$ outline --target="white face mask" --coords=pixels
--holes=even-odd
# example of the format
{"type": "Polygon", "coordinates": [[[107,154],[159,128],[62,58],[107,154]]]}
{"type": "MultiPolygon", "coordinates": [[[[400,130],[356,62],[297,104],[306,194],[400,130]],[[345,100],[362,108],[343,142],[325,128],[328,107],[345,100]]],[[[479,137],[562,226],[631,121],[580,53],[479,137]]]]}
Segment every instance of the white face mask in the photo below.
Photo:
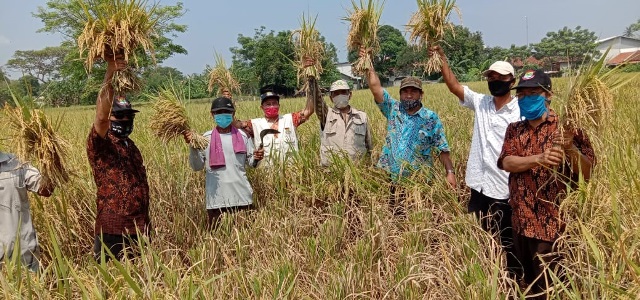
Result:
{"type": "Polygon", "coordinates": [[[336,95],[336,96],[332,98],[335,108],[340,109],[347,107],[349,104],[349,95],[339,94],[341,95],[336,95]]]}

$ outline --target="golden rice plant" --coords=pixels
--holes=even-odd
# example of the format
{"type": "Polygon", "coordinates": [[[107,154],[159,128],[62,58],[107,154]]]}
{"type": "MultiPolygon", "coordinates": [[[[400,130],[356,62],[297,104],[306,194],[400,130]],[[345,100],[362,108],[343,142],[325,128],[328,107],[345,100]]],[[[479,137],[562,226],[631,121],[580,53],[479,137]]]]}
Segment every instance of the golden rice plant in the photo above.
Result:
{"type": "Polygon", "coordinates": [[[225,89],[232,93],[240,93],[240,84],[234,77],[226,66],[224,59],[220,54],[216,52],[215,55],[216,66],[209,72],[209,77],[208,90],[210,93],[213,92],[214,88],[217,87],[219,92],[225,91],[225,89]]]}
{"type": "Polygon", "coordinates": [[[354,0],[352,0],[352,10],[347,12],[349,15],[342,20],[350,21],[350,27],[347,39],[347,47],[349,51],[358,51],[362,48],[366,49],[366,53],[363,57],[359,57],[353,64],[353,72],[357,75],[364,75],[366,71],[373,68],[373,57],[379,50],[379,43],[377,35],[379,21],[383,10],[384,1],[380,2],[376,0],[368,0],[366,4],[361,0],[359,4],[354,0]]]}
{"type": "Polygon", "coordinates": [[[614,97],[613,92],[627,83],[635,77],[626,77],[617,76],[620,72],[619,68],[607,69],[605,62],[607,51],[599,60],[585,65],[578,71],[578,75],[569,81],[567,98],[561,110],[561,119],[562,128],[568,130],[579,128],[594,132],[603,126],[603,121],[610,119],[610,115],[614,108],[614,97]]]}
{"type": "Polygon", "coordinates": [[[296,63],[297,71],[297,77],[299,81],[310,77],[319,78],[323,71],[321,63],[324,55],[324,46],[320,38],[320,33],[314,28],[317,20],[317,16],[312,20],[310,17],[306,19],[303,13],[300,23],[300,29],[294,31],[291,37],[298,62],[296,63]],[[310,66],[305,67],[305,63],[308,59],[313,60],[314,64],[310,66]]]}
{"type": "MultiPolygon", "coordinates": [[[[138,59],[136,52],[139,48],[150,55],[155,62],[155,56],[153,40],[157,35],[157,27],[159,23],[159,15],[157,11],[157,4],[149,6],[146,0],[79,0],[78,3],[84,8],[84,15],[80,16],[80,20],[84,25],[83,29],[77,40],[78,45],[81,55],[86,54],[85,64],[86,68],[90,72],[96,60],[108,57],[123,57],[125,61],[130,61],[130,57],[137,65],[138,59]]],[[[133,68],[114,74],[115,88],[117,92],[134,91],[139,89],[138,79],[133,68]]]]}
{"type": "MultiPolygon", "coordinates": [[[[420,48],[434,46],[440,43],[443,39],[447,31],[453,32],[454,28],[453,24],[449,20],[449,15],[455,10],[460,18],[461,14],[454,0],[417,0],[418,9],[411,18],[407,27],[410,33],[410,40],[420,48]]],[[[441,70],[441,57],[435,52],[427,62],[423,64],[426,73],[430,74],[441,70]]]]}
{"type": "Polygon", "coordinates": [[[60,127],[61,117],[55,125],[41,110],[30,108],[28,104],[11,92],[12,99],[15,106],[5,105],[5,111],[7,118],[8,126],[11,130],[10,138],[13,146],[13,150],[20,159],[24,161],[36,161],[43,177],[55,186],[59,187],[70,181],[71,173],[65,166],[65,158],[69,148],[69,144],[57,134],[56,129],[60,127]]]}
{"type": "MultiPolygon", "coordinates": [[[[153,103],[152,108],[154,112],[150,119],[150,127],[152,131],[162,142],[166,143],[173,139],[181,137],[187,132],[191,131],[188,118],[186,113],[184,92],[178,88],[177,90],[172,82],[160,90],[157,94],[149,97],[153,103]]],[[[191,137],[190,146],[196,149],[205,149],[208,145],[209,141],[201,135],[194,133],[191,137]]]]}

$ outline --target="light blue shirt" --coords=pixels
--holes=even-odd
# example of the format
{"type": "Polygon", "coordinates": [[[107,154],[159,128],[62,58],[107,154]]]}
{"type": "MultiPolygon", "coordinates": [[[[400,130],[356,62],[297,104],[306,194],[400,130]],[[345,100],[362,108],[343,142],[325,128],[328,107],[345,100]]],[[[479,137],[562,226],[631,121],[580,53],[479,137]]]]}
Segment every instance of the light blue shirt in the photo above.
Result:
{"type": "Polygon", "coordinates": [[[387,133],[378,166],[391,174],[393,180],[410,175],[414,171],[423,167],[433,167],[433,158],[443,152],[450,152],[444,132],[444,128],[437,114],[423,106],[419,111],[412,115],[408,114],[400,105],[400,101],[393,99],[385,89],[384,91],[384,99],[378,106],[382,113],[387,119],[387,133]]]}

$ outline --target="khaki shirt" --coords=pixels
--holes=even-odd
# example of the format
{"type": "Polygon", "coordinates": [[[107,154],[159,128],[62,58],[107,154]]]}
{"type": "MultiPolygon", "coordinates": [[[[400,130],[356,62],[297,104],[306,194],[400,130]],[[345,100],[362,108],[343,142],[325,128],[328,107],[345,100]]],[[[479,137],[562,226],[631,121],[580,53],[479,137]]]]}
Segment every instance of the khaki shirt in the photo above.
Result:
{"type": "Polygon", "coordinates": [[[351,160],[356,160],[372,150],[372,144],[370,130],[367,116],[364,112],[351,108],[346,121],[342,118],[340,111],[334,108],[328,109],[324,130],[321,134],[321,145],[320,149],[321,165],[326,166],[330,165],[331,155],[347,155],[351,160]]]}
{"type": "Polygon", "coordinates": [[[38,268],[37,253],[38,244],[35,230],[32,221],[30,211],[30,203],[27,195],[27,191],[38,192],[41,178],[39,171],[30,165],[21,163],[16,157],[8,153],[0,152],[0,258],[4,259],[4,256],[11,257],[17,237],[19,237],[21,259],[24,265],[34,270],[38,268]]]}

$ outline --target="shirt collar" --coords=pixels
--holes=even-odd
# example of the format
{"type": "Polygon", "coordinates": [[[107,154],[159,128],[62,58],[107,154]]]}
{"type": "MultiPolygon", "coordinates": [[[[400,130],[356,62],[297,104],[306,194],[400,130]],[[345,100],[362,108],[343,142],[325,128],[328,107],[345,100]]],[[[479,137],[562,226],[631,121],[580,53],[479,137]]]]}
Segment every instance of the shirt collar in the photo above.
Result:
{"type": "Polygon", "coordinates": [[[515,110],[518,106],[518,101],[517,97],[513,96],[510,102],[509,102],[504,106],[511,111],[515,110]]]}

